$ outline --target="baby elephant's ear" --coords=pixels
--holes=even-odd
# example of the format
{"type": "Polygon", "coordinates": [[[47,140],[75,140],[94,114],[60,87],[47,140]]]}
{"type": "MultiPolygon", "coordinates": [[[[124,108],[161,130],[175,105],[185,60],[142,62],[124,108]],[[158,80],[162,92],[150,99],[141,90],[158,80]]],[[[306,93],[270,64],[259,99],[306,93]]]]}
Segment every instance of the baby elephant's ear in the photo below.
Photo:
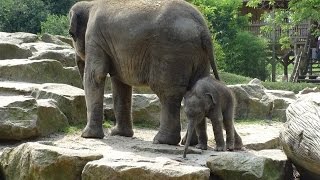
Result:
{"type": "Polygon", "coordinates": [[[214,106],[216,103],[216,102],[212,94],[210,93],[206,93],[206,94],[212,102],[214,106]]]}

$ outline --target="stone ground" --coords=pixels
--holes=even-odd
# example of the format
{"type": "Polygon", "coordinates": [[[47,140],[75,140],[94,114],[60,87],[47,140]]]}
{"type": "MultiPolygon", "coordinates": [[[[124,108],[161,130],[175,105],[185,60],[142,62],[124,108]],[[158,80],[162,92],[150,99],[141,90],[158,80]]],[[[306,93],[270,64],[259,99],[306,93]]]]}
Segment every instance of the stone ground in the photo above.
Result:
{"type": "MultiPolygon", "coordinates": [[[[135,133],[133,138],[106,135],[103,139],[85,139],[80,137],[81,132],[70,134],[57,133],[46,137],[29,141],[35,141],[40,143],[69,149],[80,150],[89,150],[101,154],[106,158],[111,159],[116,162],[123,161],[135,161],[139,162],[144,161],[151,163],[162,163],[183,166],[183,165],[195,167],[205,167],[208,158],[218,152],[213,151],[214,143],[214,138],[211,126],[212,125],[208,124],[209,150],[204,151],[196,149],[193,147],[188,148],[190,151],[186,159],[182,158],[183,150],[183,146],[175,146],[152,144],[152,141],[157,132],[156,130],[136,128],[134,130],[135,133]]],[[[274,149],[278,147],[278,140],[279,132],[283,124],[277,122],[267,123],[264,121],[260,121],[263,123],[255,123],[251,124],[247,123],[237,123],[236,128],[243,140],[244,145],[247,147],[245,151],[251,151],[250,149],[260,150],[265,149],[274,149]]],[[[23,142],[18,143],[0,143],[0,155],[5,147],[15,147],[23,142]]],[[[105,134],[108,134],[108,129],[105,129],[105,134]]],[[[185,133],[185,129],[182,134],[182,137],[185,133]]]]}

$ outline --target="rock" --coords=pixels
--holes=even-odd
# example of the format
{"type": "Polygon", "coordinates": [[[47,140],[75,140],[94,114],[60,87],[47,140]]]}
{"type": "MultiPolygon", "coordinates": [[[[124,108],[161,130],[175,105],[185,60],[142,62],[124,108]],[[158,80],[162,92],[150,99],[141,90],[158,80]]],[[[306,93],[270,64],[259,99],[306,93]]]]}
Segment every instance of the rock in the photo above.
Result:
{"type": "MultiPolygon", "coordinates": [[[[244,145],[247,149],[257,150],[270,149],[275,149],[280,147],[279,140],[279,134],[282,127],[282,123],[274,123],[270,124],[264,123],[260,123],[262,124],[250,124],[242,125],[236,124],[236,129],[241,137],[244,145]]],[[[213,133],[212,136],[210,137],[213,137],[213,133]]]]}
{"type": "Polygon", "coordinates": [[[91,152],[87,150],[76,150],[61,148],[53,146],[46,145],[38,143],[25,143],[15,148],[8,148],[4,150],[0,157],[1,164],[1,168],[3,171],[5,179],[16,180],[26,179],[39,180],[49,179],[70,180],[77,180],[81,179],[81,175],[83,168],[89,161],[96,160],[102,158],[102,155],[97,153],[91,152]]]}
{"type": "Polygon", "coordinates": [[[304,90],[299,91],[298,96],[300,96],[304,94],[307,94],[313,92],[320,92],[320,89],[317,87],[311,88],[307,87],[307,88],[302,89],[304,90]]]}
{"type": "Polygon", "coordinates": [[[57,105],[67,118],[69,123],[75,125],[73,124],[78,124],[82,122],[86,122],[86,105],[85,101],[84,92],[83,90],[69,85],[63,84],[46,83],[35,89],[31,94],[33,96],[37,99],[53,99],[56,101],[57,105]]]}
{"type": "Polygon", "coordinates": [[[300,173],[302,178],[307,177],[316,177],[316,179],[320,179],[320,93],[310,93],[300,97],[300,98],[289,106],[287,110],[287,121],[283,130],[280,134],[280,142],[283,147],[284,151],[288,157],[295,165],[298,169],[300,173]]]}
{"type": "Polygon", "coordinates": [[[72,67],[76,65],[75,60],[75,54],[74,50],[70,49],[65,49],[61,50],[53,50],[41,51],[38,53],[34,53],[36,54],[28,59],[35,60],[48,59],[52,59],[57,60],[63,64],[63,66],[72,67]]]}
{"type": "Polygon", "coordinates": [[[73,47],[73,43],[72,38],[64,36],[59,35],[55,35],[55,37],[59,39],[61,41],[71,46],[72,47],[73,47]]]}
{"type": "Polygon", "coordinates": [[[55,101],[47,99],[48,100],[40,100],[36,101],[33,97],[29,96],[21,96],[0,96],[1,100],[0,105],[0,140],[18,140],[27,139],[40,136],[45,136],[51,133],[56,132],[60,129],[67,126],[68,124],[67,118],[65,116],[56,105],[55,101]]]}
{"type": "Polygon", "coordinates": [[[31,83],[20,82],[6,81],[0,81],[0,94],[3,95],[30,95],[33,90],[38,87],[42,85],[39,84],[31,83]]]}
{"type": "Polygon", "coordinates": [[[0,42],[0,60],[9,59],[22,59],[27,58],[31,56],[32,56],[32,52],[28,49],[23,48],[16,44],[5,42],[0,42]]]}
{"type": "MultiPolygon", "coordinates": [[[[159,126],[160,112],[160,107],[161,105],[158,97],[154,94],[133,94],[132,97],[132,116],[134,123],[143,123],[155,126],[159,126]]],[[[107,119],[115,120],[113,119],[115,119],[113,111],[113,105],[112,94],[106,94],[105,97],[104,101],[105,105],[105,115],[107,119]]]]}
{"type": "MultiPolygon", "coordinates": [[[[134,123],[145,124],[150,125],[154,127],[158,127],[160,122],[160,118],[161,104],[156,94],[133,94],[132,97],[132,115],[133,121],[134,123]]],[[[115,118],[113,110],[113,103],[112,94],[105,94],[104,105],[104,112],[105,118],[111,120],[115,121],[115,118]]],[[[181,111],[180,116],[181,122],[186,122],[186,117],[181,106],[181,111]]]]}
{"type": "Polygon", "coordinates": [[[237,103],[235,111],[235,118],[238,119],[270,119],[272,112],[273,104],[273,100],[269,98],[262,87],[258,85],[247,85],[241,84],[243,85],[230,85],[228,86],[233,92],[235,96],[237,103]]]}
{"type": "Polygon", "coordinates": [[[0,32],[0,41],[9,43],[18,44],[27,43],[36,42],[38,40],[38,36],[35,34],[28,33],[22,32],[10,33],[4,32],[0,32]]]}
{"type": "Polygon", "coordinates": [[[42,41],[47,43],[51,43],[59,45],[63,45],[67,44],[65,43],[58,38],[53,35],[51,35],[46,33],[42,35],[41,38],[42,41]]]}
{"type": "Polygon", "coordinates": [[[78,87],[82,87],[82,85],[79,74],[75,68],[64,68],[61,63],[55,60],[38,60],[16,59],[11,60],[4,60],[0,61],[0,76],[2,81],[6,80],[9,81],[19,81],[35,83],[62,83],[67,84],[78,87]]]}
{"type": "Polygon", "coordinates": [[[262,151],[238,152],[218,152],[207,160],[207,165],[210,169],[211,173],[218,176],[219,178],[224,179],[240,180],[244,179],[248,180],[263,179],[269,179],[276,180],[289,179],[292,175],[292,171],[291,164],[288,162],[286,157],[281,150],[266,150],[262,151]]]}
{"type": "Polygon", "coordinates": [[[259,79],[255,78],[253,79],[247,84],[252,85],[257,85],[264,89],[265,89],[263,85],[262,86],[262,81],[259,79]]]}
{"type": "Polygon", "coordinates": [[[89,162],[84,168],[82,176],[82,180],[98,180],[121,179],[133,179],[131,180],[147,179],[164,180],[162,179],[183,180],[188,179],[201,180],[205,180],[209,179],[210,174],[208,168],[202,167],[188,166],[178,162],[159,157],[156,161],[154,161],[147,159],[135,159],[135,160],[120,158],[112,160],[108,159],[103,159],[95,161],[89,162]]]}
{"type": "Polygon", "coordinates": [[[39,42],[35,42],[37,43],[27,43],[20,45],[24,48],[30,49],[30,50],[34,53],[53,50],[57,50],[72,49],[72,47],[68,45],[64,44],[63,45],[59,45],[51,43],[39,42]]]}
{"type": "Polygon", "coordinates": [[[1,96],[0,107],[0,140],[17,140],[26,139],[38,136],[38,131],[36,123],[37,117],[37,104],[36,100],[32,97],[28,96],[1,96]]]}
{"type": "Polygon", "coordinates": [[[37,112],[37,120],[36,122],[39,135],[40,136],[46,136],[52,133],[56,132],[69,125],[67,117],[62,113],[61,109],[58,108],[57,103],[55,100],[49,99],[41,99],[37,100],[37,102],[38,107],[37,112]]]}
{"type": "Polygon", "coordinates": [[[286,110],[289,105],[294,102],[297,98],[294,92],[290,91],[274,90],[265,90],[266,93],[273,101],[272,118],[275,119],[281,120],[282,122],[286,122],[286,110]]]}

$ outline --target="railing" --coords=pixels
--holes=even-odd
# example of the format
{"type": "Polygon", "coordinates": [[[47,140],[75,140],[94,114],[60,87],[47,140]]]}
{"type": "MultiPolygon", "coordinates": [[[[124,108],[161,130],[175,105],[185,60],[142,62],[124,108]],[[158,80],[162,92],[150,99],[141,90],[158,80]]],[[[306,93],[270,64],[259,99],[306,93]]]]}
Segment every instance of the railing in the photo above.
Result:
{"type": "Polygon", "coordinates": [[[308,37],[308,33],[310,29],[310,24],[307,22],[301,23],[298,25],[289,30],[284,30],[279,27],[277,27],[271,32],[263,32],[261,31],[261,27],[268,25],[267,24],[263,22],[260,21],[256,22],[251,22],[251,24],[245,29],[251,32],[256,35],[261,35],[267,38],[271,39],[275,38],[275,40],[277,40],[283,35],[285,35],[291,37],[294,41],[298,42],[299,41],[306,41],[304,40],[308,37]]]}

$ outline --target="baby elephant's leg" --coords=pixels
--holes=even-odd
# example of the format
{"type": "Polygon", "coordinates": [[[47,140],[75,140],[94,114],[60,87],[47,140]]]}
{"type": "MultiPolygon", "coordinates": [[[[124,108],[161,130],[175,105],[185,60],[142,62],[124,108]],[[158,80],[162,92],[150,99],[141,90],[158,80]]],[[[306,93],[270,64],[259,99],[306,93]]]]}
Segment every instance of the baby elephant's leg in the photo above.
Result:
{"type": "Polygon", "coordinates": [[[197,143],[196,148],[204,150],[207,150],[207,143],[208,139],[207,132],[206,118],[203,118],[198,124],[197,122],[196,129],[196,133],[198,137],[198,145],[197,143]]]}
{"type": "Polygon", "coordinates": [[[241,150],[243,146],[242,140],[240,136],[239,135],[235,129],[234,131],[234,135],[235,139],[234,148],[236,150],[241,150]]]}
{"type": "Polygon", "coordinates": [[[212,125],[215,138],[216,146],[215,150],[218,151],[224,151],[225,149],[225,143],[223,135],[223,130],[222,119],[220,117],[221,111],[217,110],[215,110],[215,111],[211,117],[212,125]]]}
{"type": "Polygon", "coordinates": [[[234,150],[235,138],[235,131],[233,119],[233,110],[234,109],[230,108],[224,112],[223,113],[223,121],[224,127],[226,131],[226,146],[227,150],[233,151],[234,150]]]}

